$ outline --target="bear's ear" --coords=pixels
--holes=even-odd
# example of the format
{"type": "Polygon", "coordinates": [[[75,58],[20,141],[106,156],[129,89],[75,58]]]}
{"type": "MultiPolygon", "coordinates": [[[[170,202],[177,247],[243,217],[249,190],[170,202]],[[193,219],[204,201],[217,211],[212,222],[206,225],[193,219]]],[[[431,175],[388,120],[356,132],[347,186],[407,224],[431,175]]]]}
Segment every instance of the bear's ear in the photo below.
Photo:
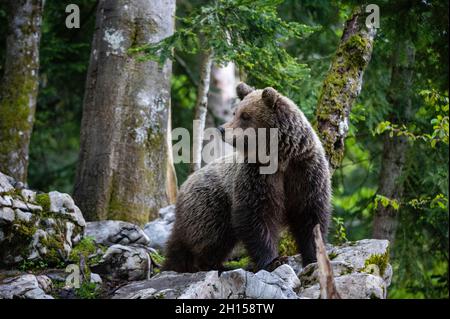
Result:
{"type": "Polygon", "coordinates": [[[271,87],[268,87],[264,89],[262,93],[262,98],[266,106],[270,107],[274,107],[276,101],[278,97],[278,93],[275,89],[271,87]]]}
{"type": "Polygon", "coordinates": [[[237,94],[239,98],[239,99],[243,100],[245,97],[246,96],[253,91],[254,91],[254,89],[245,83],[241,82],[242,83],[239,83],[236,89],[237,94]]]}

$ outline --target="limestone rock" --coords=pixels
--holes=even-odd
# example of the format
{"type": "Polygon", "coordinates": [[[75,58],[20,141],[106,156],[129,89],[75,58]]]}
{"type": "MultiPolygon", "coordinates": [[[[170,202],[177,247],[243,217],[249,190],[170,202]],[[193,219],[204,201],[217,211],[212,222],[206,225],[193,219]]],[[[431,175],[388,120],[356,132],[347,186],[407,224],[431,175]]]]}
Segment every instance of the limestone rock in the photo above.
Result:
{"type": "MultiPolygon", "coordinates": [[[[335,277],[336,288],[341,296],[342,299],[386,299],[386,282],[380,277],[365,273],[351,273],[351,274],[335,277]]],[[[319,284],[316,284],[303,290],[299,293],[299,297],[317,299],[320,297],[320,289],[319,284]]]]}
{"type": "Polygon", "coordinates": [[[190,273],[163,272],[148,280],[131,283],[123,287],[116,291],[113,297],[115,299],[146,299],[161,298],[172,299],[176,298],[183,299],[215,299],[220,298],[229,299],[258,298],[262,299],[267,298],[287,299],[290,298],[297,299],[298,297],[295,291],[299,286],[300,282],[291,267],[287,265],[282,265],[271,273],[263,270],[255,274],[241,269],[223,272],[219,275],[217,271],[190,273]]]}
{"type": "Polygon", "coordinates": [[[34,191],[27,189],[4,174],[0,173],[0,265],[14,265],[26,260],[34,260],[44,259],[49,265],[58,263],[67,260],[73,246],[79,241],[84,230],[85,222],[82,214],[69,195],[56,192],[51,192],[47,194],[38,194],[34,191]]]}
{"type": "Polygon", "coordinates": [[[111,220],[107,220],[105,221],[100,221],[88,222],[85,229],[84,235],[93,238],[96,243],[108,246],[117,244],[124,245],[130,245],[135,244],[147,246],[151,243],[148,237],[140,227],[131,223],[127,222],[111,220]]]}
{"type": "Polygon", "coordinates": [[[159,215],[160,217],[146,224],[144,228],[144,231],[150,240],[150,245],[152,248],[164,251],[166,244],[172,230],[175,219],[175,205],[170,205],[159,210],[159,215]]]}
{"type": "MultiPolygon", "coordinates": [[[[315,284],[319,282],[318,277],[318,268],[317,263],[313,263],[308,265],[300,272],[299,277],[301,281],[303,287],[307,287],[315,284]]],[[[340,261],[336,261],[332,260],[334,261],[330,261],[333,271],[333,275],[336,277],[347,274],[352,273],[354,269],[352,265],[346,262],[340,261]]]]}
{"type": "Polygon", "coordinates": [[[151,268],[151,261],[147,250],[143,247],[126,246],[117,244],[108,248],[104,255],[102,257],[98,265],[92,266],[91,269],[95,272],[111,280],[126,280],[130,281],[146,279],[150,278],[151,268]]]}
{"type": "Polygon", "coordinates": [[[346,262],[352,265],[355,269],[359,270],[363,269],[366,265],[366,261],[368,261],[370,257],[375,256],[373,255],[382,257],[389,253],[388,246],[389,248],[389,241],[386,240],[368,239],[367,239],[346,243],[341,246],[331,247],[327,251],[333,261],[341,261],[346,262]]]}
{"type": "MultiPolygon", "coordinates": [[[[270,272],[264,270],[254,273],[240,269],[219,273],[215,271],[187,273],[163,272],[147,280],[139,281],[125,285],[114,293],[113,298],[129,298],[134,299],[165,298],[169,299],[176,298],[203,299],[214,298],[257,298],[296,299],[319,298],[320,292],[317,264],[313,263],[303,268],[301,264],[301,255],[288,256],[287,263],[270,272]]],[[[350,299],[385,298],[392,274],[392,267],[388,264],[389,242],[380,240],[363,240],[334,247],[328,244],[327,250],[330,256],[337,289],[342,298],[350,299]],[[383,269],[384,273],[372,269],[383,269]]]]}
{"type": "Polygon", "coordinates": [[[5,279],[0,282],[0,299],[53,299],[53,297],[47,294],[46,291],[50,291],[51,287],[51,281],[48,277],[44,276],[39,276],[37,277],[31,274],[27,274],[19,276],[5,279]]]}

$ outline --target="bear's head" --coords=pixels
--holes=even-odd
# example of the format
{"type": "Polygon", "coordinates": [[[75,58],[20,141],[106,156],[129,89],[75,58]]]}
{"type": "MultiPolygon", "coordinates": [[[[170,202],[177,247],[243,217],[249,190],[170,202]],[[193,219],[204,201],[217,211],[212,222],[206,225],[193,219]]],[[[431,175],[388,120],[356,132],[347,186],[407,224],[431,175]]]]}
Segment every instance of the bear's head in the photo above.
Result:
{"type": "Polygon", "coordinates": [[[274,147],[278,146],[278,152],[280,157],[280,161],[284,161],[289,158],[297,155],[303,150],[311,148],[318,140],[309,122],[304,115],[295,104],[291,100],[277,92],[274,88],[270,87],[260,90],[254,89],[244,83],[240,83],[237,87],[237,94],[241,101],[236,106],[232,119],[218,128],[222,135],[222,139],[227,143],[235,147],[238,152],[243,151],[244,155],[251,153],[258,152],[258,148],[261,148],[261,142],[265,143],[263,151],[267,152],[274,147]],[[273,137],[277,138],[277,144],[273,144],[273,137]]]}
{"type": "Polygon", "coordinates": [[[237,87],[237,94],[241,101],[236,107],[233,114],[233,118],[222,126],[223,129],[236,129],[240,128],[244,130],[248,128],[258,129],[259,128],[272,128],[277,126],[276,119],[277,118],[276,101],[280,95],[275,89],[268,87],[263,90],[256,90],[244,83],[240,83],[237,87]]]}
{"type": "Polygon", "coordinates": [[[237,95],[241,100],[235,108],[232,119],[228,122],[219,127],[223,140],[233,146],[239,151],[240,149],[239,145],[248,151],[252,150],[256,150],[256,145],[261,134],[265,135],[264,141],[269,142],[271,132],[270,129],[277,129],[280,127],[279,123],[280,103],[277,103],[281,96],[275,89],[268,87],[262,90],[256,90],[244,83],[240,83],[237,87],[237,95]]]}

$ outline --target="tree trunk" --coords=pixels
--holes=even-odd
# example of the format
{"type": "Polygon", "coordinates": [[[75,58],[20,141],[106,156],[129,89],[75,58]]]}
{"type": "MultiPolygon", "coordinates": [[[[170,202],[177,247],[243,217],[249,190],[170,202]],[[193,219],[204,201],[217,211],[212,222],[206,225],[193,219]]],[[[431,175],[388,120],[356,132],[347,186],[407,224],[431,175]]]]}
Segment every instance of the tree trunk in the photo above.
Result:
{"type": "Polygon", "coordinates": [[[34,119],[38,89],[39,53],[39,46],[41,35],[42,14],[44,5],[42,0],[8,0],[8,25],[9,31],[7,39],[5,69],[0,90],[0,170],[20,181],[26,183],[28,163],[29,145],[34,119]]]}
{"type": "Polygon", "coordinates": [[[319,99],[316,111],[317,126],[318,132],[324,146],[329,162],[332,171],[339,167],[344,156],[344,142],[348,132],[349,124],[349,116],[355,98],[359,95],[362,85],[363,74],[371,58],[373,46],[373,42],[376,32],[375,28],[367,28],[365,21],[364,7],[358,7],[353,13],[351,17],[346,23],[340,43],[328,73],[325,79],[319,99]]]}
{"type": "Polygon", "coordinates": [[[75,200],[88,220],[98,220],[111,219],[130,221],[141,225],[157,216],[158,209],[168,203],[170,147],[168,139],[170,100],[170,79],[172,66],[168,60],[163,67],[152,61],[140,62],[139,57],[126,53],[129,48],[159,41],[173,33],[174,29],[175,0],[134,1],[100,0],[97,11],[96,28],[93,41],[87,80],[81,128],[81,146],[74,193],[75,200]]]}
{"type": "Polygon", "coordinates": [[[232,118],[232,108],[236,98],[236,87],[239,81],[236,75],[236,68],[234,63],[230,62],[224,66],[213,64],[211,71],[211,78],[208,99],[208,110],[206,122],[206,127],[216,127],[228,121],[232,118]]]}
{"type": "Polygon", "coordinates": [[[173,160],[172,143],[172,137],[171,133],[172,129],[171,120],[171,108],[169,105],[168,114],[168,119],[167,124],[168,122],[166,142],[168,146],[167,149],[167,164],[166,162],[167,176],[166,191],[168,198],[169,204],[175,204],[176,202],[177,193],[178,189],[177,178],[173,160]]]}
{"type": "MultiPolygon", "coordinates": [[[[411,99],[412,92],[413,67],[415,60],[415,51],[414,46],[410,40],[398,39],[396,48],[393,54],[392,72],[388,99],[394,112],[388,116],[391,123],[400,124],[407,122],[411,115],[412,103],[411,99]]],[[[384,138],[383,152],[379,182],[378,192],[377,193],[393,200],[398,200],[402,197],[403,191],[403,183],[400,178],[402,173],[406,158],[406,154],[408,149],[408,139],[403,136],[396,136],[390,137],[389,133],[385,133],[384,138]]],[[[393,244],[397,227],[397,211],[390,204],[386,207],[378,203],[373,222],[373,238],[382,239],[387,239],[393,244]]]]}
{"type": "MultiPolygon", "coordinates": [[[[208,97],[208,109],[205,126],[206,128],[217,127],[228,121],[232,118],[234,104],[237,97],[236,91],[236,87],[239,81],[237,75],[236,65],[230,61],[227,65],[223,66],[213,64],[211,71],[211,76],[210,87],[208,97]]],[[[219,138],[213,141],[215,144],[215,149],[224,150],[224,153],[214,154],[214,159],[218,158],[234,151],[233,147],[219,138]]],[[[210,143],[207,139],[205,142],[210,143]]]]}
{"type": "Polygon", "coordinates": [[[200,79],[197,92],[197,98],[195,108],[195,112],[193,128],[193,155],[191,167],[191,173],[201,168],[201,154],[202,150],[204,133],[208,101],[208,95],[210,83],[210,79],[213,56],[212,52],[210,50],[203,52],[201,59],[200,72],[200,79]]]}

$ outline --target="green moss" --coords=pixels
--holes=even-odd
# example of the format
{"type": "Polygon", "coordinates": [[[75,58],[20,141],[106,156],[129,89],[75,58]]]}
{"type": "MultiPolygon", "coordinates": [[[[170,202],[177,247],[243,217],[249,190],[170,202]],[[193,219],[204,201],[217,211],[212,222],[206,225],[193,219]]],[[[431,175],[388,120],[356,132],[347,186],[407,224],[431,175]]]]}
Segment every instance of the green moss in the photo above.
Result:
{"type": "Polygon", "coordinates": [[[111,198],[108,207],[107,219],[127,221],[141,226],[145,225],[148,221],[148,214],[144,213],[145,210],[149,210],[141,205],[129,202],[125,202],[117,197],[114,191],[111,194],[111,198]]]}
{"type": "Polygon", "coordinates": [[[294,239],[290,233],[286,231],[285,231],[281,234],[281,238],[279,244],[279,255],[282,256],[291,256],[297,254],[298,252],[297,246],[294,239]]]}
{"type": "Polygon", "coordinates": [[[37,230],[37,227],[31,224],[30,224],[23,222],[17,221],[16,225],[15,223],[14,225],[15,231],[22,236],[30,240],[37,230]]]}
{"type": "Polygon", "coordinates": [[[95,283],[88,282],[85,282],[81,283],[80,288],[75,289],[75,293],[78,298],[83,299],[95,299],[99,296],[100,292],[100,290],[97,284],[95,283]]]}
{"type": "MultiPolygon", "coordinates": [[[[1,97],[0,102],[0,136],[3,136],[0,140],[0,169],[10,174],[9,165],[13,166],[22,165],[26,158],[19,158],[19,163],[12,163],[10,159],[12,153],[16,152],[21,149],[23,145],[28,144],[33,123],[33,121],[29,121],[29,117],[34,114],[34,105],[31,109],[29,103],[30,95],[37,95],[37,78],[24,71],[20,65],[33,67],[37,68],[33,60],[32,55],[20,55],[16,61],[8,61],[14,63],[17,67],[18,71],[9,73],[4,82],[0,94],[1,97]]],[[[24,176],[15,176],[21,178],[24,176]]]]}
{"type": "Polygon", "coordinates": [[[80,256],[83,256],[86,262],[89,266],[96,264],[101,260],[101,254],[96,254],[99,247],[103,252],[107,248],[101,245],[97,245],[92,237],[84,237],[78,244],[74,246],[70,254],[69,259],[71,262],[79,264],[80,260],[80,256]]]}
{"type": "Polygon", "coordinates": [[[331,260],[335,259],[338,255],[338,254],[334,252],[330,252],[330,254],[328,254],[329,259],[331,260]]]}
{"type": "Polygon", "coordinates": [[[238,268],[246,269],[250,264],[250,257],[246,256],[243,257],[237,260],[228,261],[224,263],[224,265],[226,268],[233,269],[240,269],[238,268]]]}
{"type": "Polygon", "coordinates": [[[158,252],[153,252],[149,254],[151,255],[150,256],[152,260],[153,261],[161,265],[164,263],[165,259],[165,257],[158,252]]]}
{"type": "Polygon", "coordinates": [[[50,206],[51,204],[49,194],[45,193],[46,194],[38,194],[37,193],[35,202],[43,208],[43,212],[49,212],[50,210],[50,206]]]}
{"type": "Polygon", "coordinates": [[[389,251],[388,251],[384,254],[375,254],[371,255],[368,259],[366,259],[364,268],[363,269],[364,272],[373,273],[373,268],[370,266],[375,265],[377,266],[379,270],[380,276],[383,276],[387,267],[389,263],[389,251]]]}
{"type": "Polygon", "coordinates": [[[324,146],[326,153],[333,168],[335,168],[339,166],[344,156],[344,148],[340,141],[339,128],[341,122],[345,119],[345,115],[348,111],[357,93],[360,74],[365,67],[368,61],[370,52],[370,41],[359,33],[351,36],[339,47],[333,60],[331,68],[326,77],[320,94],[316,111],[316,117],[318,122],[316,127],[324,146]],[[326,123],[324,127],[320,125],[326,123]]]}
{"type": "Polygon", "coordinates": [[[59,267],[63,267],[65,264],[63,255],[64,249],[64,239],[61,234],[61,236],[53,236],[49,236],[46,238],[40,238],[40,243],[47,248],[47,252],[45,256],[45,260],[52,266],[59,267]]]}

